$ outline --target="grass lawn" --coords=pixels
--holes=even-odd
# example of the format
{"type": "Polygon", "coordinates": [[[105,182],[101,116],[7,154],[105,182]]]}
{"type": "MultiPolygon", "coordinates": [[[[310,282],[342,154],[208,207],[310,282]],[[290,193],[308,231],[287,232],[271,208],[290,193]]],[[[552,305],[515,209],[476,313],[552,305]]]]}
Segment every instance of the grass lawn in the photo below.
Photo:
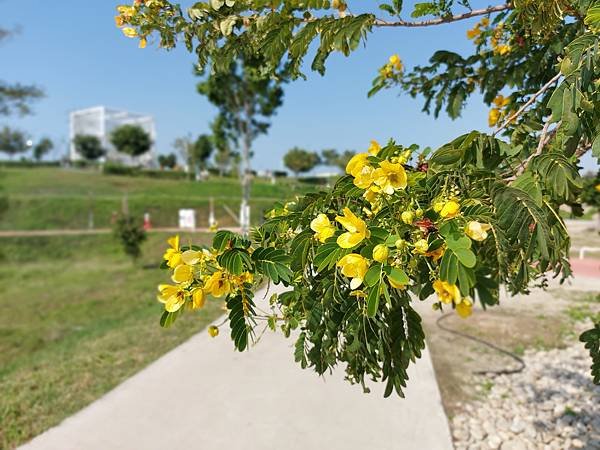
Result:
{"type": "MultiPolygon", "coordinates": [[[[141,267],[152,264],[156,267],[164,250],[166,235],[150,235],[144,247],[143,261],[135,265],[124,256],[111,236],[59,237],[28,239],[6,238],[0,240],[0,325],[0,448],[12,448],[26,441],[79,410],[169,350],[204,328],[222,313],[220,302],[210,302],[202,312],[183,315],[174,327],[164,330],[158,324],[162,306],[155,299],[156,285],[168,280],[166,271],[141,267]]],[[[208,241],[209,235],[195,235],[194,242],[208,241]]]]}
{"type": "MultiPolygon", "coordinates": [[[[103,175],[96,169],[39,168],[0,168],[0,186],[4,195],[8,196],[9,207],[0,221],[0,229],[13,230],[71,228],[87,228],[89,213],[93,213],[95,227],[109,227],[113,212],[120,211],[123,198],[126,193],[131,214],[141,218],[144,212],[149,212],[156,227],[172,227],[177,225],[177,211],[181,208],[196,208],[199,223],[207,226],[210,197],[215,199],[215,213],[222,226],[234,225],[233,219],[225,211],[224,205],[237,214],[239,209],[241,190],[239,180],[231,178],[214,178],[201,182],[178,180],[167,180],[137,177],[103,175]]],[[[257,179],[252,183],[251,202],[253,220],[259,221],[263,212],[271,207],[274,202],[293,199],[296,195],[319,189],[313,185],[296,184],[291,180],[279,180],[275,185],[265,180],[257,179]]]]}

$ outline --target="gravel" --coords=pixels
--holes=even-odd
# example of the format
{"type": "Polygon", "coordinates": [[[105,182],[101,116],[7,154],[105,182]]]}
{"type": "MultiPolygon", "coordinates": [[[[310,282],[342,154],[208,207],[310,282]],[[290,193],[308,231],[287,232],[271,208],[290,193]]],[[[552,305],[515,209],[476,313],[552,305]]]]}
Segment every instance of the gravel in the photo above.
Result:
{"type": "Polygon", "coordinates": [[[523,372],[510,375],[472,377],[472,382],[476,384],[481,394],[481,400],[464,405],[463,411],[454,417],[451,423],[455,449],[460,450],[564,450],[576,449],[600,450],[600,387],[592,383],[590,373],[591,359],[582,344],[577,343],[565,348],[546,351],[527,351],[524,356],[526,367],[523,372]]]}

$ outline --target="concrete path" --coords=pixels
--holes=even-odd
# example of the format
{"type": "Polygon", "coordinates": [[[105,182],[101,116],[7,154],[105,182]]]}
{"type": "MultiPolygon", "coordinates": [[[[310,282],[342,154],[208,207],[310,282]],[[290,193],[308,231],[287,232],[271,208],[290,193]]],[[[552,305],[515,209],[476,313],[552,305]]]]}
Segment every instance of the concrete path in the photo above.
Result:
{"type": "Polygon", "coordinates": [[[164,356],[83,410],[21,447],[25,450],[168,450],[185,449],[270,450],[356,449],[452,450],[450,433],[428,351],[412,368],[405,399],[396,397],[382,398],[383,386],[373,385],[371,394],[363,394],[360,386],[352,386],[344,381],[342,370],[322,380],[313,372],[301,369],[293,360],[293,341],[271,333],[265,334],[259,345],[242,354],[234,352],[229,337],[223,335],[211,340],[204,331],[164,356]]]}

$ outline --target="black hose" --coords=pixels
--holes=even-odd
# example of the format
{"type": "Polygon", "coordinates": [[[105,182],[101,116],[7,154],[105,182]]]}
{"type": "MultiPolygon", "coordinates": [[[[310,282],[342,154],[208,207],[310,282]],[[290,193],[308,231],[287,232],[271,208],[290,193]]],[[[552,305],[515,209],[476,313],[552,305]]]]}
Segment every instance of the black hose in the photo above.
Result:
{"type": "Polygon", "coordinates": [[[473,341],[486,346],[513,359],[519,363],[520,367],[515,369],[490,370],[474,371],[473,373],[477,375],[487,375],[491,374],[496,375],[508,375],[522,372],[526,366],[524,360],[517,355],[501,348],[489,342],[471,335],[445,327],[440,322],[455,313],[447,313],[437,318],[436,323],[437,327],[445,331],[473,341]]]}

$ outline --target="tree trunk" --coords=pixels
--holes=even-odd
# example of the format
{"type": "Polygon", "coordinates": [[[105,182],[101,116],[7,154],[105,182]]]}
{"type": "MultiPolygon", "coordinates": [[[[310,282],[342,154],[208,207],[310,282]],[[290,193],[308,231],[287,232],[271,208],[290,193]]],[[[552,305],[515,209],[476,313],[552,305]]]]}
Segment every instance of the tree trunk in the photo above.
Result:
{"type": "Polygon", "coordinates": [[[245,119],[246,121],[243,127],[242,158],[242,200],[240,212],[240,225],[242,235],[247,236],[250,228],[250,181],[251,169],[250,160],[251,138],[250,132],[251,108],[250,104],[246,101],[244,101],[245,113],[245,119]]]}

